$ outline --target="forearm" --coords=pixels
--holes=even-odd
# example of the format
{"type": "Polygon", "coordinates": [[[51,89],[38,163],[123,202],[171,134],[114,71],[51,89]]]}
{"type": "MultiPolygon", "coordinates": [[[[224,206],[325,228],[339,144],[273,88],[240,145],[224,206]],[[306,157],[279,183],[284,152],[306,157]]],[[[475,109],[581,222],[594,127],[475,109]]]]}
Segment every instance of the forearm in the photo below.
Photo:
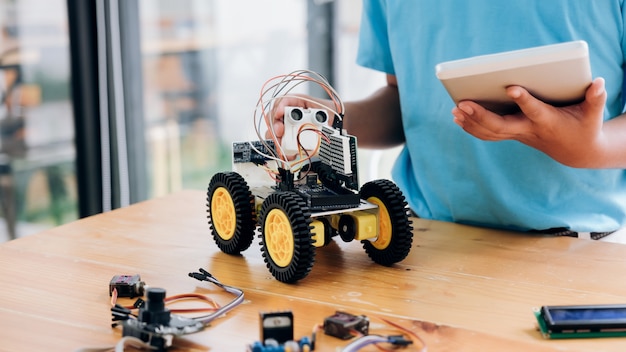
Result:
{"type": "Polygon", "coordinates": [[[360,147],[371,148],[390,148],[404,143],[405,139],[402,123],[398,90],[393,76],[388,76],[388,84],[378,90],[368,97],[362,100],[345,103],[346,110],[344,122],[344,128],[351,134],[356,136],[360,147]]]}
{"type": "Polygon", "coordinates": [[[603,122],[597,132],[586,136],[574,137],[569,149],[552,149],[546,148],[545,152],[556,160],[568,166],[576,168],[595,169],[626,169],[626,114],[603,122]]]}

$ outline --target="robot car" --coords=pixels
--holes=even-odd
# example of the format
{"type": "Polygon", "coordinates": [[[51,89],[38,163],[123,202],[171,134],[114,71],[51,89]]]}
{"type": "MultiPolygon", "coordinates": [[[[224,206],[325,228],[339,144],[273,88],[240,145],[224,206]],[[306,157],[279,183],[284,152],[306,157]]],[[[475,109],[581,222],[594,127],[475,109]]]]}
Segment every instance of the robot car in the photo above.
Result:
{"type": "MultiPolygon", "coordinates": [[[[412,229],[410,215],[404,195],[392,181],[383,179],[366,182],[359,188],[357,167],[356,138],[346,133],[342,126],[342,114],[336,113],[331,126],[328,122],[328,110],[288,106],[284,108],[285,131],[282,139],[275,138],[233,143],[233,171],[215,173],[209,182],[207,194],[208,219],[213,239],[221,251],[228,254],[239,254],[249,248],[258,229],[262,254],[271,275],[280,282],[293,283],[306,277],[313,267],[316,249],[329,244],[335,236],[346,242],[357,240],[361,242],[366,253],[376,263],[389,266],[404,259],[410,251],[412,244],[412,229]],[[270,167],[275,162],[276,168],[270,167]]],[[[287,77],[300,77],[302,73],[292,74],[287,77]]]]}

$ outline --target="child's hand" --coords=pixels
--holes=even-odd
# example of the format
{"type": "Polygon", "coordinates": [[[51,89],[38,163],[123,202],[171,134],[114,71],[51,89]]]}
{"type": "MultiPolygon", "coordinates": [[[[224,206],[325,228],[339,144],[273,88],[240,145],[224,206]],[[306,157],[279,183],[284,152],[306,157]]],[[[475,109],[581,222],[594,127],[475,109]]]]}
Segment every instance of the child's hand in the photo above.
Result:
{"type": "Polygon", "coordinates": [[[460,102],[452,111],[455,122],[467,132],[480,139],[488,141],[515,140],[542,151],[560,163],[573,167],[593,167],[598,162],[597,157],[602,154],[605,142],[602,134],[603,118],[603,112],[606,101],[606,94],[603,78],[595,79],[586,92],[585,99],[582,103],[559,108],[545,103],[535,98],[524,88],[517,86],[507,87],[507,93],[517,104],[522,112],[501,116],[487,110],[475,102],[467,101],[460,102]]]}

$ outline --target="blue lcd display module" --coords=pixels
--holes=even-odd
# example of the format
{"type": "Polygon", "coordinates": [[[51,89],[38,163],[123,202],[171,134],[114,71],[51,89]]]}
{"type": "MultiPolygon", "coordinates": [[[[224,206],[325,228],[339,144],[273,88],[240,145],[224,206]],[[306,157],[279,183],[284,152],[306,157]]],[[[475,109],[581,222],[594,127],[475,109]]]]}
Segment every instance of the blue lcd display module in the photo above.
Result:
{"type": "Polygon", "coordinates": [[[534,312],[542,334],[547,338],[576,338],[607,337],[626,336],[626,305],[575,305],[571,306],[543,306],[534,312]]]}

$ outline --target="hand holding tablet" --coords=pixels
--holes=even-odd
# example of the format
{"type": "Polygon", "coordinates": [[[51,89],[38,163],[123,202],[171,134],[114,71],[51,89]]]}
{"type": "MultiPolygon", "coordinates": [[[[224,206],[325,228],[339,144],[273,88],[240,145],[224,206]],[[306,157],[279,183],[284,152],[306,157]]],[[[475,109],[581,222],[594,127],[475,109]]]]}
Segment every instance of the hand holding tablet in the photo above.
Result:
{"type": "Polygon", "coordinates": [[[500,114],[512,113],[520,109],[506,94],[506,88],[513,85],[522,86],[538,99],[555,106],[565,106],[583,101],[585,93],[592,81],[587,43],[583,41],[568,42],[468,58],[440,63],[436,67],[436,74],[456,104],[463,100],[471,100],[482,105],[487,109],[500,114]]]}

